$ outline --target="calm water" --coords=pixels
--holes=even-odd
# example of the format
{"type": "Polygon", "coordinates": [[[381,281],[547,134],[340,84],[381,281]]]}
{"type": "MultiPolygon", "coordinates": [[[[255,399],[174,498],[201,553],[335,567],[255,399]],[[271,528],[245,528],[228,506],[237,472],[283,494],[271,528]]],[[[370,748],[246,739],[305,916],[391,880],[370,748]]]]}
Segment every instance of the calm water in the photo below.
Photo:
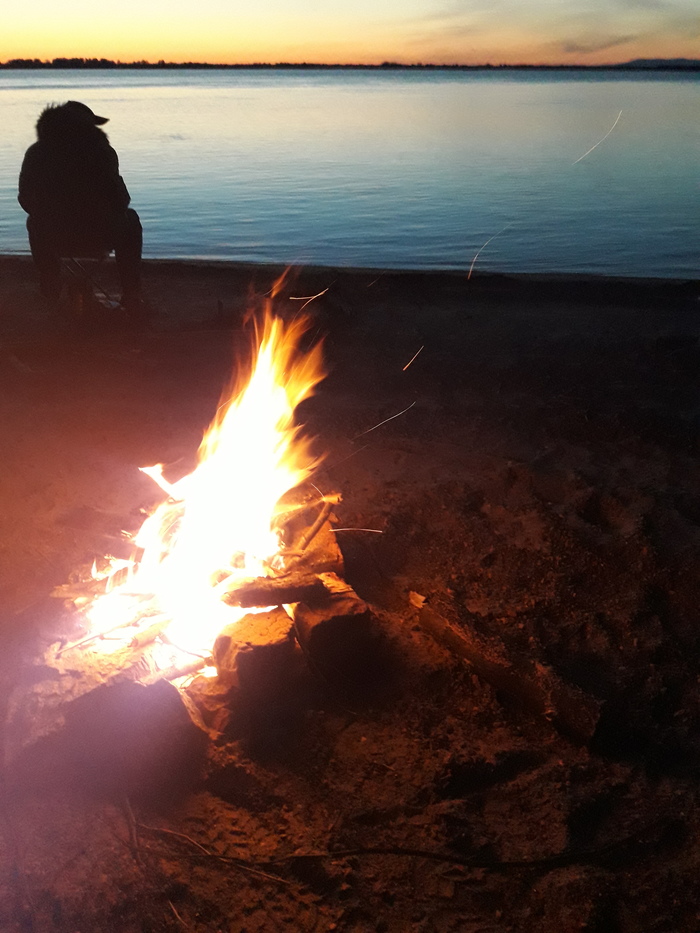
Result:
{"type": "Polygon", "coordinates": [[[700,75],[662,75],[410,72],[254,71],[120,72],[0,71],[0,252],[27,253],[24,216],[16,201],[16,182],[24,150],[33,141],[36,116],[46,103],[78,98],[112,119],[106,128],[121,160],[122,171],[144,225],[146,257],[182,257],[393,268],[468,269],[480,249],[475,268],[482,271],[591,273],[700,278],[700,75]],[[621,110],[622,115],[612,134],[580,162],[572,164],[608,133],[621,110]]]}

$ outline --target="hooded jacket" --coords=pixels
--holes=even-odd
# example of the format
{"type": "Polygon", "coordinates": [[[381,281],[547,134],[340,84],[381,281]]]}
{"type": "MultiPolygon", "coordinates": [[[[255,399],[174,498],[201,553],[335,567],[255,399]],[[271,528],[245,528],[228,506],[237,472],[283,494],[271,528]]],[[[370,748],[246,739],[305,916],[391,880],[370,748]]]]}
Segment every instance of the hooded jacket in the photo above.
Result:
{"type": "Polygon", "coordinates": [[[120,174],[117,152],[110,146],[107,135],[92,122],[81,117],[62,105],[46,107],[36,123],[37,140],[26,152],[20,173],[18,201],[34,222],[48,225],[59,236],[108,239],[118,223],[123,219],[131,198],[120,174]]]}

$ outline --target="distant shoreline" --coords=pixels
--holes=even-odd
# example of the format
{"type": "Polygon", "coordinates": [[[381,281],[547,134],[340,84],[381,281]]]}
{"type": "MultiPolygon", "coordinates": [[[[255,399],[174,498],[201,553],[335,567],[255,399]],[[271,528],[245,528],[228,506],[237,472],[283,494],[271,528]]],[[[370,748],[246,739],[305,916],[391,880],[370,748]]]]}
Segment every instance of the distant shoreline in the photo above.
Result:
{"type": "Polygon", "coordinates": [[[308,62],[248,63],[217,64],[204,62],[155,62],[141,61],[123,62],[104,59],[82,58],[57,58],[47,61],[38,59],[13,59],[0,64],[0,70],[95,70],[100,69],[181,70],[322,70],[395,71],[431,71],[435,70],[454,71],[647,71],[700,71],[700,59],[641,59],[628,62],[596,65],[576,64],[479,64],[475,65],[418,63],[408,65],[389,61],[378,65],[366,64],[329,64],[308,62]]]}

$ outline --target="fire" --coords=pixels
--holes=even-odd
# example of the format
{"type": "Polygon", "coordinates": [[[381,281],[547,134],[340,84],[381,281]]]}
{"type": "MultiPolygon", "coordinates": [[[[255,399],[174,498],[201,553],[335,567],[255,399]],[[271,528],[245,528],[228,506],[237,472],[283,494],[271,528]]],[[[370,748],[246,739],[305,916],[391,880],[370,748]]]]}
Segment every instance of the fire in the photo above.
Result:
{"type": "Polygon", "coordinates": [[[197,467],[191,473],[172,483],[165,481],[161,465],[143,469],[169,496],[143,524],[134,541],[138,556],[125,567],[110,566],[107,592],[96,599],[85,612],[91,629],[105,632],[131,620],[163,625],[169,649],[207,656],[219,631],[248,611],[232,607],[222,601],[222,595],[239,581],[276,573],[283,569],[277,525],[280,497],[309,478],[319,461],[312,454],[309,440],[301,436],[293,415],[297,407],[324,377],[320,343],[302,353],[299,344],[309,322],[300,316],[288,323],[271,313],[272,294],[261,322],[256,322],[254,351],[245,384],[235,378],[223,395],[215,417],[199,446],[197,467]]]}

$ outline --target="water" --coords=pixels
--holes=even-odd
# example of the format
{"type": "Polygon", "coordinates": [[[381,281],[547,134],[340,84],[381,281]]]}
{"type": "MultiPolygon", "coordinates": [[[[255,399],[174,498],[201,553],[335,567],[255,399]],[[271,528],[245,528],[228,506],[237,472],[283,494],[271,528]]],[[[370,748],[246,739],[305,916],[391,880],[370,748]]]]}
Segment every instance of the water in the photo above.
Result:
{"type": "Polygon", "coordinates": [[[542,72],[150,71],[0,71],[0,253],[27,253],[24,215],[16,201],[16,182],[24,150],[33,140],[36,117],[46,103],[78,98],[111,119],[106,129],[120,156],[122,172],[145,228],[145,257],[191,258],[413,269],[469,269],[478,253],[474,268],[479,271],[604,274],[700,278],[700,74],[542,72]],[[623,114],[611,134],[581,161],[572,164],[607,134],[621,110],[623,114]]]}

